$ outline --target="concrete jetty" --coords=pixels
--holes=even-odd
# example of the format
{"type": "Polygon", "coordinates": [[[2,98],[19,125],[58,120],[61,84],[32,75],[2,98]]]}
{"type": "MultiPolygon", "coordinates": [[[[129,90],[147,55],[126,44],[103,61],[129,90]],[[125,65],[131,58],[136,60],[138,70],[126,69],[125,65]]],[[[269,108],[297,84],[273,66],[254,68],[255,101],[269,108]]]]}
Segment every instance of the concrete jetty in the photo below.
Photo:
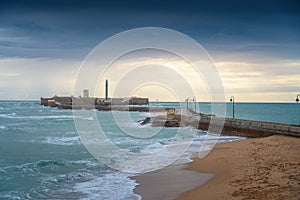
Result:
{"type": "MultiPolygon", "coordinates": [[[[276,134],[292,136],[296,137],[300,137],[300,125],[286,124],[259,121],[239,119],[225,118],[224,121],[224,126],[222,131],[222,135],[226,135],[250,137],[264,137],[274,135],[276,134]]],[[[167,110],[166,115],[159,116],[151,118],[151,122],[152,126],[177,127],[182,127],[189,126],[194,127],[198,129],[207,131],[211,122],[213,118],[217,118],[216,116],[212,115],[201,114],[195,113],[193,111],[185,109],[184,112],[175,109],[171,112],[167,110]]]]}
{"type": "MultiPolygon", "coordinates": [[[[191,126],[201,130],[208,130],[213,118],[217,120],[217,116],[199,113],[196,113],[189,109],[185,109],[157,107],[150,107],[148,98],[130,97],[132,98],[111,98],[77,97],[63,97],[55,96],[50,98],[41,98],[41,105],[61,108],[64,109],[95,109],[101,111],[112,111],[110,110],[125,111],[150,112],[156,112],[165,113],[165,115],[154,117],[150,119],[142,120],[141,124],[143,124],[151,122],[152,126],[179,127],[191,126]]],[[[231,135],[249,137],[263,137],[277,134],[300,137],[300,125],[285,124],[250,120],[226,118],[220,120],[224,120],[224,124],[222,132],[223,135],[231,135]]]]}

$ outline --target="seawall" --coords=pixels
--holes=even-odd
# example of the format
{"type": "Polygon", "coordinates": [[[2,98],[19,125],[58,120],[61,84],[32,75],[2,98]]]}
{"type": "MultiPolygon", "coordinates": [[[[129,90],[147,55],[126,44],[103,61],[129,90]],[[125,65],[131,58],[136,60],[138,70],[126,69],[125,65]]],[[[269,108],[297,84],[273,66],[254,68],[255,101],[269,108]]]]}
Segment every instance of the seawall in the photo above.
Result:
{"type": "MultiPolygon", "coordinates": [[[[191,110],[159,107],[139,106],[133,106],[137,104],[145,105],[147,99],[139,98],[133,98],[134,102],[130,102],[131,104],[125,106],[123,105],[109,104],[96,98],[85,98],[63,97],[55,96],[51,98],[41,98],[41,105],[61,108],[64,109],[95,109],[101,111],[109,111],[113,110],[124,111],[153,112],[166,112],[166,116],[160,116],[151,118],[152,127],[153,126],[178,127],[191,126],[201,130],[208,130],[213,118],[213,122],[218,121],[218,118],[213,115],[209,115],[196,113],[191,110]],[[141,99],[141,102],[137,101],[141,99]]],[[[226,118],[225,119],[219,118],[219,122],[224,120],[224,125],[222,131],[222,135],[235,135],[247,137],[263,137],[276,134],[300,137],[300,125],[286,124],[250,120],[226,118]]],[[[115,101],[117,99],[111,99],[115,101]]]]}
{"type": "Polygon", "coordinates": [[[198,129],[207,131],[209,128],[213,118],[214,118],[213,122],[218,121],[224,121],[224,125],[222,131],[222,135],[231,135],[249,137],[262,137],[269,136],[277,134],[298,137],[300,137],[300,125],[286,124],[259,121],[239,119],[225,118],[218,118],[213,115],[197,114],[188,111],[183,114],[178,114],[179,112],[174,109],[173,113],[168,112],[166,117],[160,116],[151,118],[152,126],[178,127],[190,126],[194,127],[198,129]]]}

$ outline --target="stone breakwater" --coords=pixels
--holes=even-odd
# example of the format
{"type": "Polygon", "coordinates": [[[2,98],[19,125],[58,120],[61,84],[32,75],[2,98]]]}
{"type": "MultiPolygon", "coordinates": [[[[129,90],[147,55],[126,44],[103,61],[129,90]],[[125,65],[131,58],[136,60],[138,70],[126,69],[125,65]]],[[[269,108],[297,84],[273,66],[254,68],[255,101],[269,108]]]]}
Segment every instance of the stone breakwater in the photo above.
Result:
{"type": "Polygon", "coordinates": [[[168,127],[184,127],[189,126],[194,127],[197,129],[208,131],[211,123],[215,123],[219,119],[224,121],[224,125],[222,131],[222,135],[231,135],[247,137],[264,137],[274,135],[285,135],[297,137],[300,137],[300,125],[284,124],[278,123],[257,121],[249,120],[238,119],[226,118],[219,118],[213,115],[199,114],[193,112],[189,110],[183,109],[175,110],[177,109],[167,109],[165,115],[161,115],[147,120],[149,123],[151,120],[151,125],[155,127],[161,126],[168,127]]]}
{"type": "Polygon", "coordinates": [[[184,127],[189,126],[194,127],[197,129],[213,132],[216,130],[222,130],[222,135],[231,135],[249,137],[263,137],[276,134],[300,137],[300,125],[284,124],[279,123],[267,122],[249,120],[226,118],[219,118],[213,115],[204,114],[200,113],[196,113],[191,110],[159,107],[148,107],[148,98],[139,98],[133,97],[127,100],[129,101],[124,103],[124,99],[120,98],[109,99],[112,101],[107,102],[101,99],[96,98],[62,97],[55,96],[51,98],[41,98],[41,105],[61,108],[62,109],[95,109],[101,111],[107,111],[116,110],[120,111],[151,112],[165,113],[157,117],[147,118],[138,122],[143,125],[151,122],[151,125],[155,127],[161,126],[168,127],[184,127]],[[224,126],[222,127],[223,122],[224,122],[224,126]]]}

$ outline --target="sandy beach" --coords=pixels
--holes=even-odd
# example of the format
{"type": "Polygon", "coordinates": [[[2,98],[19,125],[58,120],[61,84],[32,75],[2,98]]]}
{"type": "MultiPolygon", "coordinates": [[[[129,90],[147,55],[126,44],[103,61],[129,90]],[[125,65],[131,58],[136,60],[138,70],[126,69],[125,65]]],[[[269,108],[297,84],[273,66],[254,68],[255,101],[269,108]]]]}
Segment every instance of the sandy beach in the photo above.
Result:
{"type": "Polygon", "coordinates": [[[300,146],[300,138],[274,135],[269,137],[244,140],[217,144],[207,157],[201,159],[195,158],[193,162],[187,165],[169,169],[169,168],[136,177],[135,178],[140,185],[135,189],[135,193],[142,195],[144,199],[170,199],[187,200],[202,199],[206,200],[213,199],[260,199],[279,200],[284,199],[295,200],[300,198],[300,156],[299,152],[300,146]]]}

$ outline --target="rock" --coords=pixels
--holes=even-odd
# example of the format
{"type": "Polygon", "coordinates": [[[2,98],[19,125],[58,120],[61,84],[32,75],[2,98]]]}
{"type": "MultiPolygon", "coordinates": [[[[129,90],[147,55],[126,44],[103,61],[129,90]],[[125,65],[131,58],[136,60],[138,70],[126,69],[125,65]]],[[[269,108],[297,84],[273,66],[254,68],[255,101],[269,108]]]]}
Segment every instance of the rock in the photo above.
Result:
{"type": "Polygon", "coordinates": [[[151,122],[151,118],[150,117],[146,117],[144,120],[140,120],[137,122],[141,125],[144,125],[150,123],[151,122]]]}

